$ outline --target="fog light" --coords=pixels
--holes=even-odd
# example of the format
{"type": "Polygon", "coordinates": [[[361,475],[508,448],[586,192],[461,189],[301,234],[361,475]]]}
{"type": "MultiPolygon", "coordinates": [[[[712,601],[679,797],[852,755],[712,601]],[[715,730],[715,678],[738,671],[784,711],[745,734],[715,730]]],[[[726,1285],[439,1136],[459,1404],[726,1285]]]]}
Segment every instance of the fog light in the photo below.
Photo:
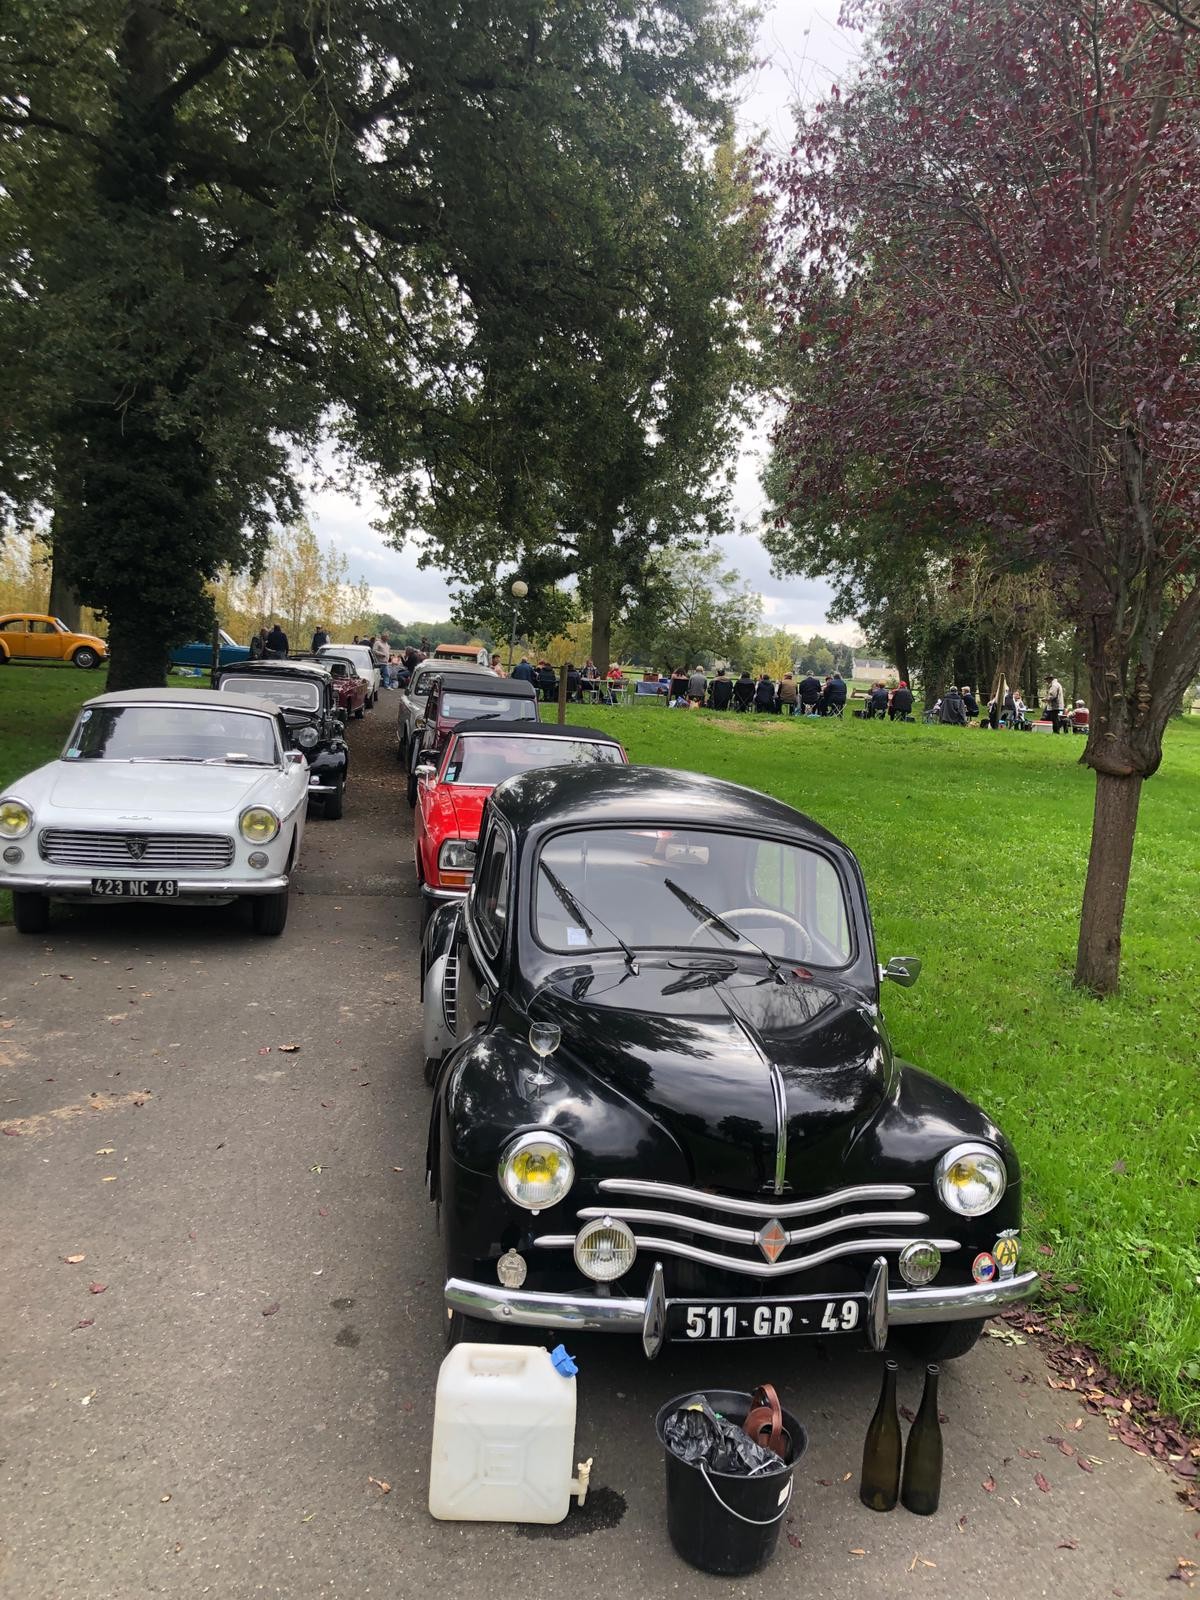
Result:
{"type": "Polygon", "coordinates": [[[14,865],[20,863],[23,859],[23,852],[18,846],[8,846],[3,853],[3,858],[6,863],[14,865]]]}
{"type": "Polygon", "coordinates": [[[525,1281],[527,1274],[527,1265],[524,1259],[517,1251],[510,1249],[497,1261],[497,1273],[500,1283],[507,1288],[519,1288],[525,1281]]]}
{"type": "Polygon", "coordinates": [[[940,1269],[942,1251],[930,1241],[917,1241],[906,1246],[899,1256],[899,1271],[905,1282],[912,1286],[917,1287],[929,1284],[940,1269]]]}
{"type": "Polygon", "coordinates": [[[574,1258],[581,1272],[594,1281],[609,1282],[621,1276],[631,1268],[637,1253],[633,1233],[625,1223],[606,1216],[586,1224],[577,1236],[574,1246],[574,1258]]]}
{"type": "Polygon", "coordinates": [[[248,863],[251,867],[259,869],[267,867],[269,863],[269,857],[265,852],[259,851],[253,851],[248,857],[248,863]]]}

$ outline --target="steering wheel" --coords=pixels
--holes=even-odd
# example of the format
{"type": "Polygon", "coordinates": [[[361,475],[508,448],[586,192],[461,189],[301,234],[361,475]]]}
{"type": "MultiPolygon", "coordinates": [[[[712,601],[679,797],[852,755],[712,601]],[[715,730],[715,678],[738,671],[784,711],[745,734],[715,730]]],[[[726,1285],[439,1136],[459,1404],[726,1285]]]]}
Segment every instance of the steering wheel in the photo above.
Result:
{"type": "MultiPolygon", "coordinates": [[[[752,906],[724,910],[719,913],[719,920],[726,922],[733,918],[751,916],[779,922],[795,930],[800,939],[801,947],[797,960],[811,960],[814,948],[812,939],[806,928],[793,917],[783,911],[763,906],[752,906]]],[[[705,919],[686,941],[690,948],[706,928],[713,926],[718,919],[710,917],[705,919]]]]}

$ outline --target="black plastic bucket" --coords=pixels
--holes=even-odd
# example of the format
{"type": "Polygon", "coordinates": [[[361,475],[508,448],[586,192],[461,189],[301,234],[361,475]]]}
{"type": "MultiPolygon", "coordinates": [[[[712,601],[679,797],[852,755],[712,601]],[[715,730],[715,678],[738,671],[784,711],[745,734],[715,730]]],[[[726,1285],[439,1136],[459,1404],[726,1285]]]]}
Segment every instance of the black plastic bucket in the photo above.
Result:
{"type": "MultiPolygon", "coordinates": [[[[665,1455],[668,1535],[681,1558],[703,1571],[722,1576],[746,1575],[764,1566],[774,1554],[782,1524],[792,1504],[794,1466],[807,1449],[807,1430],[789,1411],[783,1410],[783,1423],[791,1439],[785,1470],[756,1477],[715,1472],[706,1466],[685,1462],[668,1448],[664,1434],[666,1420],[698,1395],[694,1390],[671,1400],[657,1412],[655,1428],[665,1455]]],[[[703,1393],[714,1411],[741,1425],[751,1410],[751,1395],[742,1392],[705,1389],[703,1393]]]]}

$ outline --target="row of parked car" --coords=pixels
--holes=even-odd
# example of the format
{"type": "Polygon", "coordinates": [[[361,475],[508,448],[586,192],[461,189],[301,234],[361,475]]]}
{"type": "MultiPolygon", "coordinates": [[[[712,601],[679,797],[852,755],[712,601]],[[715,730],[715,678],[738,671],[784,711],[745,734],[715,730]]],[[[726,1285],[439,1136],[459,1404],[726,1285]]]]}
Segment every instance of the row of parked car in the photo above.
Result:
{"type": "Polygon", "coordinates": [[[977,1342],[989,1314],[1034,1292],[1038,1273],[1020,1268],[1021,1179],[1015,1150],[984,1110],[894,1053],[880,1010],[882,982],[915,983],[921,963],[909,956],[879,966],[863,878],[852,852],[832,834],[778,800],[697,774],[633,766],[613,735],[591,728],[541,725],[524,684],[424,663],[401,698],[396,737],[414,805],[414,857],[424,916],[420,951],[425,1079],[434,1087],[426,1175],[445,1250],[444,1302],[448,1340],[550,1336],[587,1329],[632,1334],[652,1358],[665,1344],[837,1334],[882,1350],[895,1334],[926,1360],[959,1357],[977,1342]]]}
{"type": "Polygon", "coordinates": [[[220,667],[212,689],[149,689],[103,694],[84,703],[59,758],[17,780],[0,799],[0,887],[11,891],[15,928],[28,935],[46,932],[52,901],[132,900],[217,905],[246,899],[255,931],[276,936],[286,927],[291,885],[310,812],[330,821],[341,819],[351,770],[347,723],[363,716],[379,699],[378,673],[361,647],[326,646],[318,655],[276,661],[235,659],[220,667]]]}

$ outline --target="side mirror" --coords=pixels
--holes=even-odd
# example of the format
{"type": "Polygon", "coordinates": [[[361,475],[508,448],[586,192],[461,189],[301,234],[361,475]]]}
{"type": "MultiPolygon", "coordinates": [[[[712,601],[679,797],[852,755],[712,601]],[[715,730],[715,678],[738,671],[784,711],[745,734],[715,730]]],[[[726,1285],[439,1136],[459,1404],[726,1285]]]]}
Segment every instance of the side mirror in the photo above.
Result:
{"type": "Polygon", "coordinates": [[[437,770],[436,764],[428,761],[423,761],[418,763],[415,771],[417,778],[431,778],[436,776],[437,770]]]}
{"type": "Polygon", "coordinates": [[[920,958],[913,956],[898,956],[890,959],[887,964],[879,969],[881,980],[889,979],[904,987],[910,987],[915,984],[921,972],[922,964],[920,958]]]}
{"type": "Polygon", "coordinates": [[[285,765],[290,766],[302,766],[306,764],[306,759],[304,755],[300,750],[290,749],[285,752],[285,765]]]}

